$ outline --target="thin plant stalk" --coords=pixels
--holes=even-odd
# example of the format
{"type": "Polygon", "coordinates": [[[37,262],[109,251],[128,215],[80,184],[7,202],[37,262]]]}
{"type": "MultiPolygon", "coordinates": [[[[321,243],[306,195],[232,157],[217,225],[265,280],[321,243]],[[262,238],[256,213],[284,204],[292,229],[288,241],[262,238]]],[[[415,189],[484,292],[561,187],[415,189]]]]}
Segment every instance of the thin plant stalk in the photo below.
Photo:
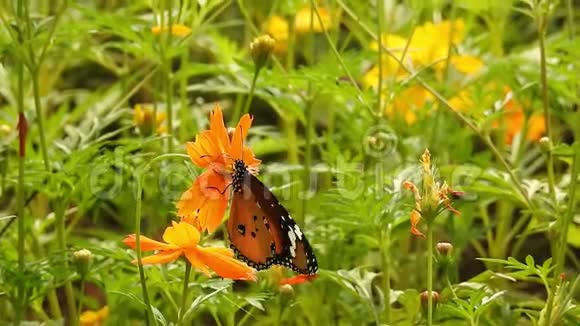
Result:
{"type": "Polygon", "coordinates": [[[432,297],[433,289],[433,227],[431,222],[427,226],[427,260],[428,258],[427,265],[427,280],[428,302],[427,325],[431,326],[433,321],[433,295],[432,297]]]}
{"type": "Polygon", "coordinates": [[[157,324],[153,314],[153,312],[148,293],[144,270],[142,263],[141,243],[140,239],[141,235],[141,226],[142,204],[142,178],[145,173],[146,169],[142,169],[144,170],[139,171],[137,176],[136,193],[135,220],[136,249],[138,272],[139,270],[140,281],[142,289],[143,298],[146,308],[146,312],[147,312],[145,320],[146,325],[149,325],[152,320],[155,325],[157,324]]]}
{"type": "Polygon", "coordinates": [[[384,13],[384,0],[378,0],[377,2],[378,20],[377,29],[378,41],[377,39],[378,45],[378,86],[377,111],[377,116],[381,117],[383,113],[383,105],[382,101],[383,97],[383,58],[382,60],[383,52],[383,45],[382,41],[384,13]]]}
{"type": "Polygon", "coordinates": [[[158,156],[149,161],[143,168],[138,170],[136,177],[136,194],[135,217],[135,231],[136,245],[137,265],[139,273],[143,296],[143,300],[145,304],[147,313],[145,321],[148,326],[152,320],[155,326],[157,322],[153,315],[153,311],[148,293],[147,285],[145,277],[145,274],[142,262],[141,241],[141,228],[142,206],[142,202],[143,190],[142,185],[145,174],[150,168],[153,163],[168,158],[183,158],[187,160],[188,156],[183,154],[173,154],[171,153],[158,156]]]}
{"type": "Polygon", "coordinates": [[[172,9],[172,5],[173,1],[164,0],[166,10],[168,14],[168,21],[169,31],[165,40],[164,62],[165,66],[166,88],[166,100],[167,122],[167,132],[169,136],[167,140],[168,141],[167,148],[168,153],[173,153],[173,83],[171,61],[171,56],[167,56],[168,49],[170,48],[172,39],[173,20],[172,9]]]}
{"type": "MultiPolygon", "coordinates": [[[[19,137],[18,173],[17,202],[18,236],[18,241],[17,245],[18,251],[18,265],[20,274],[24,274],[25,264],[25,233],[24,206],[24,190],[25,184],[24,179],[25,153],[27,130],[27,125],[26,118],[24,114],[24,87],[23,82],[24,64],[18,61],[17,68],[18,75],[17,84],[17,102],[19,117],[18,121],[19,137]]],[[[18,284],[18,301],[16,307],[16,314],[14,324],[19,325],[23,315],[25,300],[25,284],[22,282],[18,284]]],[[[18,10],[22,10],[21,0],[19,3],[18,10]]]]}
{"type": "MultiPolygon", "coordinates": [[[[57,205],[55,212],[56,234],[57,242],[59,251],[61,251],[63,256],[64,262],[63,262],[65,270],[68,270],[68,257],[66,247],[66,239],[65,216],[66,200],[61,199],[57,205]]],[[[74,289],[70,280],[67,280],[64,284],[65,298],[67,306],[68,312],[68,317],[70,321],[76,321],[77,319],[76,314],[77,310],[76,309],[75,296],[74,289]]]]}
{"type": "Polygon", "coordinates": [[[254,72],[251,84],[248,95],[246,98],[244,106],[241,114],[235,118],[236,122],[243,114],[249,113],[250,107],[254,96],[257,80],[261,69],[260,69],[256,67],[254,70],[254,72]]]}
{"type": "Polygon", "coordinates": [[[36,114],[36,120],[39,131],[40,145],[40,149],[42,154],[44,165],[46,171],[50,171],[50,163],[48,155],[44,125],[43,119],[42,108],[40,99],[38,77],[39,79],[39,66],[40,62],[36,63],[34,62],[35,52],[31,41],[32,37],[32,24],[29,9],[29,1],[18,1],[19,5],[22,3],[23,17],[21,16],[25,21],[24,25],[28,47],[28,69],[32,80],[33,88],[33,92],[36,114]]]}
{"type": "Polygon", "coordinates": [[[185,261],[185,273],[183,282],[183,286],[181,302],[181,306],[179,312],[179,318],[178,325],[182,325],[183,323],[183,317],[185,313],[185,305],[187,301],[188,288],[191,271],[191,264],[187,261],[185,261]]]}
{"type": "Polygon", "coordinates": [[[306,212],[307,212],[308,197],[310,196],[310,188],[312,165],[312,140],[314,132],[314,121],[313,106],[311,94],[312,90],[312,85],[309,81],[307,91],[308,97],[305,110],[306,112],[305,135],[304,164],[303,185],[302,206],[301,219],[298,223],[304,224],[306,212]]]}
{"type": "MultiPolygon", "coordinates": [[[[359,96],[358,100],[367,108],[372,115],[374,115],[374,112],[372,108],[364,99],[363,93],[354,76],[348,68],[342,57],[338,51],[332,40],[330,35],[326,29],[324,28],[324,24],[322,18],[318,9],[315,4],[313,7],[319,23],[322,27],[323,33],[331,50],[338,60],[340,65],[343,69],[347,75],[348,79],[358,92],[359,96]]],[[[311,0],[311,3],[314,3],[314,0],[311,0]]]]}
{"type": "Polygon", "coordinates": [[[79,326],[81,322],[80,320],[80,317],[82,313],[83,305],[83,301],[85,297],[85,285],[86,287],[85,277],[82,277],[80,281],[80,294],[78,298],[77,312],[78,322],[79,326]]]}
{"type": "Polygon", "coordinates": [[[384,300],[385,309],[384,314],[384,324],[390,324],[391,309],[390,302],[391,298],[390,294],[391,290],[390,281],[390,254],[389,256],[390,248],[390,238],[391,226],[392,225],[388,224],[385,230],[381,230],[380,243],[381,263],[383,284],[384,300]]]}

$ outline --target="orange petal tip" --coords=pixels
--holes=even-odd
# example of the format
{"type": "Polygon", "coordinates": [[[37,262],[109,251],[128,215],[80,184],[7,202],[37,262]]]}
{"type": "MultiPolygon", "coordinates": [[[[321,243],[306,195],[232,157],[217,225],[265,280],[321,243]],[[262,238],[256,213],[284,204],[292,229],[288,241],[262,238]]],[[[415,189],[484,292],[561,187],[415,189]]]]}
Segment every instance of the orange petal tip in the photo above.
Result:
{"type": "Polygon", "coordinates": [[[319,274],[302,274],[288,278],[282,279],[279,283],[279,285],[294,285],[303,283],[307,282],[311,282],[317,278],[319,274]]]}

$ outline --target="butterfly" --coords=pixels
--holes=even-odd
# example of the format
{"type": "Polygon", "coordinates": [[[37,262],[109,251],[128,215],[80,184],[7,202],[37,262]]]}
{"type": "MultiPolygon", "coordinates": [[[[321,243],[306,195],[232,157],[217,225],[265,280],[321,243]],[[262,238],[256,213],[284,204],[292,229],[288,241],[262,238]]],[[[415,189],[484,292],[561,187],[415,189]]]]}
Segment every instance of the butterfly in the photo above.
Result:
{"type": "Polygon", "coordinates": [[[311,247],[303,232],[287,211],[280,203],[276,197],[259,179],[249,172],[243,160],[235,160],[232,180],[233,196],[227,228],[230,240],[230,245],[238,258],[257,270],[267,269],[272,265],[282,265],[302,274],[313,274],[317,272],[318,268],[317,260],[311,247]]]}

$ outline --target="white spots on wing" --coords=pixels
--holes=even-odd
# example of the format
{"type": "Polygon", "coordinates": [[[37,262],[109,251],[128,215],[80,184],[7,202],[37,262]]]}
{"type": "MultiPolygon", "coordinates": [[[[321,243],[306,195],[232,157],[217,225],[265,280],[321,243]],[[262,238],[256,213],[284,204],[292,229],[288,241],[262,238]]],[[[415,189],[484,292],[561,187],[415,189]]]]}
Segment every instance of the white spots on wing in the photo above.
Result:
{"type": "Polygon", "coordinates": [[[290,220],[292,220],[294,219],[290,216],[292,215],[288,215],[288,218],[289,216],[290,220]]]}
{"type": "Polygon", "coordinates": [[[261,204],[260,206],[259,202],[256,201],[256,203],[257,207],[261,209],[261,204]]]}
{"type": "Polygon", "coordinates": [[[294,258],[296,255],[295,251],[297,246],[296,245],[296,235],[293,230],[289,230],[291,231],[288,231],[288,236],[290,240],[291,243],[290,250],[292,257],[294,258]]]}
{"type": "Polygon", "coordinates": [[[294,232],[300,241],[301,239],[302,241],[302,235],[303,235],[297,223],[296,225],[295,223],[294,228],[294,232]]]}
{"type": "Polygon", "coordinates": [[[282,221],[286,221],[285,217],[283,216],[281,216],[282,221]]]}
{"type": "Polygon", "coordinates": [[[275,204],[273,203],[270,204],[271,207],[275,207],[275,204]]]}

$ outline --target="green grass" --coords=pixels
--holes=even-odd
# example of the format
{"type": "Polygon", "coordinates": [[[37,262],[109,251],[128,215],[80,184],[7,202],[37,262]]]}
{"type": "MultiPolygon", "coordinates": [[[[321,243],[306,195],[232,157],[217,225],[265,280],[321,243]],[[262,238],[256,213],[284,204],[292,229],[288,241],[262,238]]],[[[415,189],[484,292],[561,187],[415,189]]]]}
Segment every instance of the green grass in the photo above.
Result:
{"type": "MultiPolygon", "coordinates": [[[[29,1],[15,0],[0,4],[0,316],[0,325],[34,323],[75,325],[91,311],[100,324],[267,325],[579,325],[580,255],[579,182],[580,90],[579,6],[573,1],[381,1],[153,0],[29,1]],[[178,220],[176,202],[202,171],[186,155],[185,144],[208,128],[208,117],[216,102],[222,105],[227,127],[234,127],[242,114],[249,112],[255,118],[246,143],[262,161],[259,178],[272,189],[302,227],[318,258],[320,274],[313,282],[281,287],[278,282],[293,273],[280,267],[259,272],[257,283],[208,277],[183,261],[140,268],[131,261],[143,258],[120,241],[132,232],[158,240],[172,220],[178,220]],[[432,191],[419,160],[428,147],[436,183],[463,193],[460,197],[447,193],[460,216],[448,213],[443,202],[429,201],[432,191]],[[272,54],[266,50],[264,61],[254,62],[249,43],[267,32],[277,41],[272,54]],[[182,35],[154,34],[153,26],[183,25],[189,32],[182,35]],[[411,235],[410,216],[415,208],[423,215],[417,229],[427,237],[411,235]],[[422,196],[419,209],[412,194],[403,187],[404,181],[414,182],[422,196]],[[134,118],[134,106],[140,103],[149,110],[145,119],[134,118]],[[93,252],[88,269],[77,252],[83,248],[93,252]],[[442,240],[453,244],[448,254],[437,251],[442,240]],[[98,318],[96,312],[106,306],[109,311],[98,318]]],[[[202,237],[202,246],[229,246],[225,225],[202,237]]]]}

